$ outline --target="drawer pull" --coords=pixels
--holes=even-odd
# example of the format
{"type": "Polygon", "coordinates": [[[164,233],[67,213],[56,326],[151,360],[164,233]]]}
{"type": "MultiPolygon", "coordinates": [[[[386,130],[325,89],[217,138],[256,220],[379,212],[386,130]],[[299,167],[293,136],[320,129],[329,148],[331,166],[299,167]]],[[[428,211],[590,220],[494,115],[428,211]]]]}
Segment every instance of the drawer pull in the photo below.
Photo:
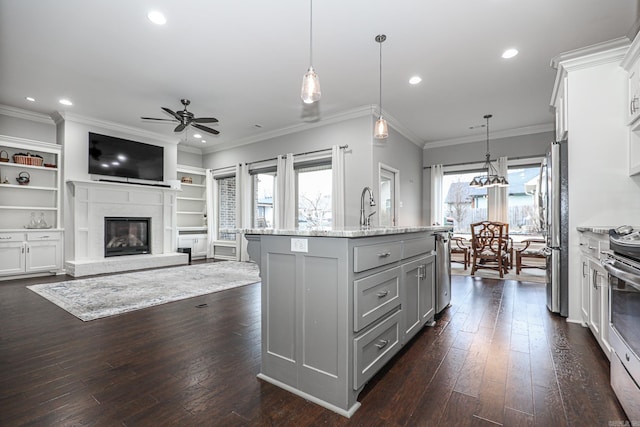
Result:
{"type": "Polygon", "coordinates": [[[380,253],[376,255],[381,258],[385,258],[391,256],[391,252],[386,252],[384,253],[380,253]]]}
{"type": "Polygon", "coordinates": [[[40,236],[41,239],[48,239],[52,236],[46,235],[44,236],[40,236]]]}
{"type": "Polygon", "coordinates": [[[382,349],[385,347],[386,347],[389,342],[389,340],[386,340],[382,339],[376,344],[375,345],[376,347],[381,350],[382,349]]]}
{"type": "Polygon", "coordinates": [[[625,355],[625,357],[628,363],[630,361],[630,357],[627,352],[625,355]]]}
{"type": "Polygon", "coordinates": [[[378,298],[383,298],[387,296],[389,292],[388,290],[384,290],[384,291],[379,292],[376,294],[378,298]]]}
{"type": "Polygon", "coordinates": [[[10,240],[13,238],[10,236],[6,237],[0,237],[0,240],[10,240]]]}

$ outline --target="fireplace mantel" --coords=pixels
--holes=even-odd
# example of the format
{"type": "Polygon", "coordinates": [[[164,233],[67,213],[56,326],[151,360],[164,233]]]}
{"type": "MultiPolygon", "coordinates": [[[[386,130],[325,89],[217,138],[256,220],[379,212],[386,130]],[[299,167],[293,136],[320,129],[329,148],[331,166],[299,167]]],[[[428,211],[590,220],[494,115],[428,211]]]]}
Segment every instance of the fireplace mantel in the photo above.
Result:
{"type": "Polygon", "coordinates": [[[177,246],[176,237],[176,195],[179,190],[165,187],[98,181],[67,181],[69,208],[69,215],[65,215],[65,268],[67,273],[77,277],[81,276],[163,266],[187,264],[188,258],[187,254],[176,253],[177,246]],[[104,258],[104,217],[151,217],[151,254],[104,258]]]}

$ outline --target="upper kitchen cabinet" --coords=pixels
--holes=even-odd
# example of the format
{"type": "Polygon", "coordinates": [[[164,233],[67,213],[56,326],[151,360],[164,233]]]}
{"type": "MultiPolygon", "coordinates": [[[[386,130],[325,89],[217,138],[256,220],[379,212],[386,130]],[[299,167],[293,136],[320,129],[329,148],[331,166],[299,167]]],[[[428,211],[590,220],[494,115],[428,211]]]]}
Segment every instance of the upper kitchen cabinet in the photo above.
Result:
{"type": "Polygon", "coordinates": [[[568,122],[567,118],[568,114],[568,104],[567,100],[568,98],[567,71],[564,69],[560,69],[557,78],[552,97],[554,101],[553,106],[555,110],[555,137],[558,142],[567,138],[568,128],[568,122]]]}
{"type": "Polygon", "coordinates": [[[637,119],[640,117],[640,37],[636,36],[621,63],[622,68],[627,72],[627,84],[625,102],[626,119],[629,126],[629,176],[640,174],[640,120],[637,119]]]}
{"type": "Polygon", "coordinates": [[[627,95],[625,105],[626,116],[628,125],[632,125],[640,116],[640,37],[636,36],[621,63],[622,68],[627,72],[627,95]]]}

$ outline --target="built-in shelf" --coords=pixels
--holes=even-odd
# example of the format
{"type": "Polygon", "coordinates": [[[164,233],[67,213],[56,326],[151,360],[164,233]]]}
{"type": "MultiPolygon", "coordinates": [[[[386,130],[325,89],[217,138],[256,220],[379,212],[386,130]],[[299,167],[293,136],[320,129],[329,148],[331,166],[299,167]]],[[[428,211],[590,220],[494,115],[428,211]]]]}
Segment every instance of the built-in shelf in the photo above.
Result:
{"type": "Polygon", "coordinates": [[[203,184],[184,183],[181,183],[182,186],[187,187],[204,188],[205,188],[205,185],[203,184]]]}
{"type": "Polygon", "coordinates": [[[200,211],[177,211],[176,213],[179,215],[204,215],[204,212],[200,211]]]}
{"type": "Polygon", "coordinates": [[[204,200],[202,198],[188,197],[178,197],[175,199],[180,200],[187,200],[196,201],[200,201],[204,200]]]}
{"type": "MultiPolygon", "coordinates": [[[[23,164],[7,162],[0,162],[0,167],[7,167],[25,169],[33,169],[44,170],[53,171],[57,172],[59,168],[55,167],[35,166],[23,164]]],[[[1,146],[2,142],[0,139],[0,144],[1,146]]]]}
{"type": "Polygon", "coordinates": [[[5,188],[14,188],[20,190],[33,190],[54,191],[58,191],[58,189],[56,188],[51,187],[33,186],[29,185],[9,184],[0,184],[0,187],[5,188]]]}
{"type": "Polygon", "coordinates": [[[8,162],[0,162],[0,228],[0,232],[11,229],[22,229],[29,221],[29,212],[43,212],[46,223],[56,229],[60,227],[61,214],[60,210],[61,202],[61,175],[59,167],[61,155],[61,146],[56,144],[0,135],[0,151],[7,152],[8,162]],[[23,164],[14,162],[14,155],[25,152],[41,158],[43,163],[39,166],[23,164]],[[30,182],[25,185],[18,184],[15,178],[28,174],[30,182]],[[56,167],[48,167],[44,164],[56,165],[56,167]]]}

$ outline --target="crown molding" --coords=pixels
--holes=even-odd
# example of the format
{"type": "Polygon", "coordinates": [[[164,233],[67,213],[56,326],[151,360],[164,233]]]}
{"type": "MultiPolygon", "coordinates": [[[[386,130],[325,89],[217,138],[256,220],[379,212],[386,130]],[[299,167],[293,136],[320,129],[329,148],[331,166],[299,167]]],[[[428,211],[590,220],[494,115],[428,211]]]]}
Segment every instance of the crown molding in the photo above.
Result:
{"type": "Polygon", "coordinates": [[[244,138],[231,142],[208,147],[203,149],[203,153],[207,154],[226,150],[279,137],[304,131],[320,127],[345,121],[350,119],[367,116],[371,113],[371,106],[365,106],[356,108],[312,122],[306,122],[258,134],[250,137],[244,138]]]}
{"type": "Polygon", "coordinates": [[[615,39],[562,53],[551,60],[551,68],[558,69],[563,68],[569,71],[573,71],[589,67],[622,60],[627,52],[630,44],[629,38],[625,36],[615,39]]]}
{"type": "MultiPolygon", "coordinates": [[[[508,138],[520,136],[554,131],[555,127],[553,123],[546,123],[548,124],[543,124],[505,130],[502,131],[492,132],[491,137],[492,140],[508,138]]],[[[427,149],[471,143],[482,141],[486,141],[486,136],[478,134],[465,137],[435,141],[425,143],[422,149],[427,149]]]]}
{"type": "Polygon", "coordinates": [[[0,105],[0,114],[7,116],[23,119],[46,124],[51,125],[55,124],[51,117],[45,114],[35,112],[18,108],[5,105],[0,105]]]}
{"type": "Polygon", "coordinates": [[[54,112],[51,116],[57,125],[65,121],[68,121],[82,124],[94,127],[102,128],[131,135],[160,141],[169,144],[178,145],[181,140],[153,132],[140,129],[111,122],[66,112],[54,112]]]}
{"type": "MultiPolygon", "coordinates": [[[[338,123],[352,119],[369,116],[378,116],[380,111],[377,105],[366,105],[347,110],[342,112],[313,122],[305,122],[263,133],[231,142],[208,147],[202,150],[202,154],[209,154],[226,150],[287,135],[301,132],[316,128],[338,123]]],[[[400,122],[383,111],[383,115],[387,121],[389,126],[416,145],[422,147],[424,142],[399,123],[400,122]]]]}

